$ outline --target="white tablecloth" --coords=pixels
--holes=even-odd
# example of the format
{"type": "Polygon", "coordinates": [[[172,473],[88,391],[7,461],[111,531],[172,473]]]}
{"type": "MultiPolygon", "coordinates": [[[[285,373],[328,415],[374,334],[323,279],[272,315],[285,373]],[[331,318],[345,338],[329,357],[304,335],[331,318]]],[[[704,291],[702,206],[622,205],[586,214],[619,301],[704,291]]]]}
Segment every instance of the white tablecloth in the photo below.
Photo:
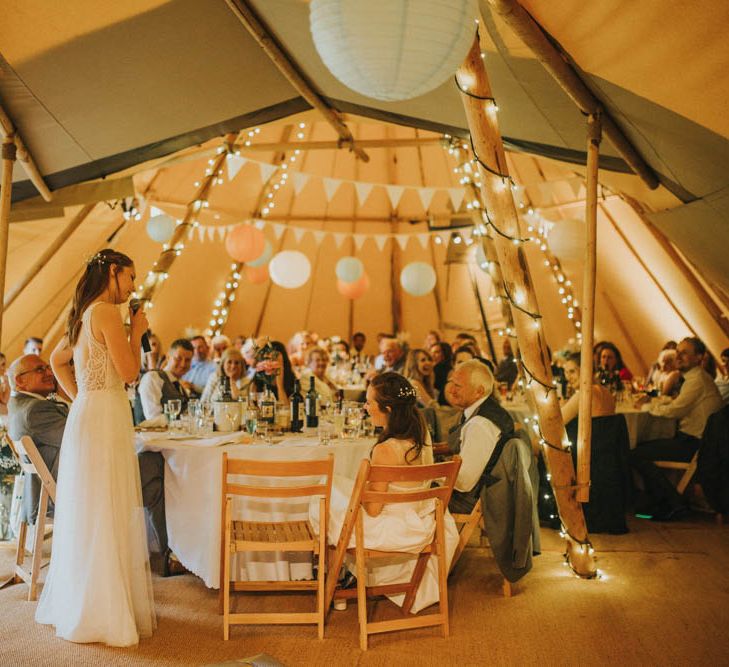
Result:
{"type": "Polygon", "coordinates": [[[656,439],[671,438],[675,435],[677,422],[675,419],[664,417],[655,416],[647,412],[640,411],[630,407],[624,407],[619,405],[616,413],[621,414],[625,417],[629,438],[630,448],[634,449],[638,443],[656,439]]]}
{"type": "MultiPolygon", "coordinates": [[[[325,458],[330,452],[334,454],[335,473],[354,479],[362,458],[367,458],[375,439],[334,440],[330,446],[320,446],[316,438],[293,436],[278,444],[236,444],[220,446],[195,446],[193,441],[164,439],[164,434],[139,434],[137,445],[139,450],[161,451],[166,461],[165,474],[165,501],[169,546],[185,567],[197,575],[211,588],[219,588],[221,511],[221,458],[224,451],[232,458],[260,460],[309,460],[325,458]]],[[[308,554],[259,553],[237,558],[232,564],[233,580],[282,580],[311,578],[311,562],[308,554]]],[[[308,517],[308,500],[287,499],[271,503],[252,499],[235,498],[234,517],[252,520],[300,520],[308,517]]],[[[219,436],[222,441],[237,435],[219,436]]]]}

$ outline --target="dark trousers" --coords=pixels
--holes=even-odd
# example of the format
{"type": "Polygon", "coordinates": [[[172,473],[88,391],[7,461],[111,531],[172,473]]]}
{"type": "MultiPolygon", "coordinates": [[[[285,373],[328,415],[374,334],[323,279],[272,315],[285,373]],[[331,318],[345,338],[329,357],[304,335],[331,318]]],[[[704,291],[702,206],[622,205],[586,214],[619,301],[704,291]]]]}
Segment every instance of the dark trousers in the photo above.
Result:
{"type": "Polygon", "coordinates": [[[150,551],[158,551],[163,554],[168,546],[168,539],[166,525],[164,485],[164,474],[165,460],[161,453],[146,451],[138,454],[142,494],[142,498],[146,516],[150,551]]]}
{"type": "Polygon", "coordinates": [[[682,462],[689,462],[697,451],[700,443],[699,439],[679,431],[674,438],[649,441],[641,443],[631,452],[630,457],[631,467],[641,475],[644,485],[647,504],[651,505],[650,510],[661,512],[682,506],[682,500],[675,487],[664,474],[662,470],[655,466],[653,462],[657,460],[662,460],[682,462]]]}

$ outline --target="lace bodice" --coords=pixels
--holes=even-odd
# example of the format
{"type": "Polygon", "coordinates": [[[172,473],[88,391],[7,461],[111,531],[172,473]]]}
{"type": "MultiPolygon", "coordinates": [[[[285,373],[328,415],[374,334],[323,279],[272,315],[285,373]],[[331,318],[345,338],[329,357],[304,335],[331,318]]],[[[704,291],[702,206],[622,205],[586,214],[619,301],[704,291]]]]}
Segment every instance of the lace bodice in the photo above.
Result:
{"type": "Polygon", "coordinates": [[[91,316],[94,309],[100,302],[95,302],[88,307],[82,316],[82,329],[73,352],[74,363],[77,385],[79,392],[96,391],[123,388],[123,384],[117,373],[107,349],[105,345],[94,338],[91,327],[91,316]]]}

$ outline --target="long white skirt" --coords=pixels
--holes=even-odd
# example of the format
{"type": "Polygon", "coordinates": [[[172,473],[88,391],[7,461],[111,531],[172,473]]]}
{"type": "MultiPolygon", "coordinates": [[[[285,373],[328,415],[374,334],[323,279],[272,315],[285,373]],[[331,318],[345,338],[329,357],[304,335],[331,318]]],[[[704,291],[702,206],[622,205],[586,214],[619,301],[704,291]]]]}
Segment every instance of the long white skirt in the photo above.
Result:
{"type": "Polygon", "coordinates": [[[64,433],[60,455],[51,563],[36,614],[38,623],[54,625],[58,636],[73,642],[102,642],[112,646],[127,646],[137,644],[140,637],[150,636],[156,624],[138,465],[134,449],[134,434],[128,400],[123,388],[80,393],[72,405],[64,433]]]}
{"type": "MultiPolygon", "coordinates": [[[[376,550],[394,550],[416,554],[433,541],[435,530],[435,516],[433,510],[433,501],[385,505],[379,515],[371,516],[364,511],[363,521],[365,548],[376,550]]],[[[368,586],[384,585],[409,581],[416,563],[416,556],[398,555],[389,558],[378,558],[368,571],[368,586]]],[[[333,479],[328,536],[329,543],[337,545],[354,485],[353,480],[335,475],[333,479]]],[[[415,613],[437,602],[439,598],[437,568],[437,556],[431,556],[417,592],[411,612],[415,613]]],[[[458,532],[452,516],[445,511],[446,562],[449,567],[458,542],[458,532]]],[[[310,519],[315,530],[319,529],[318,502],[310,504],[310,519]]],[[[395,604],[401,606],[404,600],[404,594],[388,596],[395,604]]],[[[355,575],[354,561],[345,563],[349,570],[355,575]]],[[[355,548],[356,542],[354,530],[348,547],[355,548]]]]}

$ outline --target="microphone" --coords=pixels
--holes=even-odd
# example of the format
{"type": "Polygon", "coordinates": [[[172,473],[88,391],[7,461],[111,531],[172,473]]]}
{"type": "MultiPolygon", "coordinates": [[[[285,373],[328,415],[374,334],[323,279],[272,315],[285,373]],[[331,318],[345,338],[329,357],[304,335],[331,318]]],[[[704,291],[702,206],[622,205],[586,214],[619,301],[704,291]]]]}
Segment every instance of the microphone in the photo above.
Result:
{"type": "MultiPolygon", "coordinates": [[[[141,346],[144,353],[151,353],[151,346],[149,340],[148,332],[144,332],[141,338],[141,346]]],[[[142,299],[132,298],[129,302],[130,311],[134,314],[137,312],[142,305],[142,299]]]]}

